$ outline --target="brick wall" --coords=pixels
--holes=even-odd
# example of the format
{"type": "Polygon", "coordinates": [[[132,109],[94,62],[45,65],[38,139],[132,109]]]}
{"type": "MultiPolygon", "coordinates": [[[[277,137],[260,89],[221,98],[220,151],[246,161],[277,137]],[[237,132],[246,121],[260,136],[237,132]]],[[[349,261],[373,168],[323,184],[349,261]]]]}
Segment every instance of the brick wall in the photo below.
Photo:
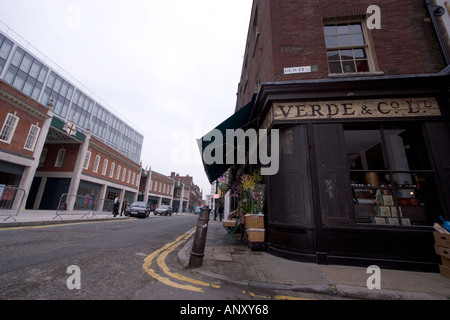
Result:
{"type": "Polygon", "coordinates": [[[420,0],[397,1],[393,0],[362,0],[358,1],[344,0],[305,0],[301,1],[289,0],[254,0],[243,69],[239,88],[238,109],[249,101],[253,92],[259,91],[255,79],[259,77],[259,82],[288,81],[320,79],[327,79],[329,75],[324,32],[324,20],[334,19],[343,20],[363,19],[369,6],[376,5],[381,8],[381,29],[368,30],[373,45],[373,49],[378,66],[377,70],[387,75],[398,75],[436,73],[442,70],[445,65],[424,1],[420,0]],[[299,74],[285,75],[283,68],[318,65],[318,72],[299,74]],[[259,37],[256,44],[253,22],[257,18],[259,37]]]}
{"type": "Polygon", "coordinates": [[[0,130],[2,129],[8,114],[15,114],[19,119],[15,132],[10,143],[7,143],[0,141],[0,148],[8,151],[17,154],[27,157],[32,157],[34,152],[24,149],[25,144],[31,127],[31,125],[37,125],[41,130],[45,119],[46,109],[20,93],[20,92],[1,81],[0,82],[0,89],[3,93],[0,98],[0,130]]]}

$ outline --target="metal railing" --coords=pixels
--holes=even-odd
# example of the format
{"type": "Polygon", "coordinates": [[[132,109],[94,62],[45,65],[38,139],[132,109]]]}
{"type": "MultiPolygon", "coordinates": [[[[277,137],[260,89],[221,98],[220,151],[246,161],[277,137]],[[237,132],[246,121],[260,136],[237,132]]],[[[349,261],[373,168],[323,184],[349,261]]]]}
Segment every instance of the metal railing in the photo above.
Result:
{"type": "Polygon", "coordinates": [[[62,220],[62,216],[67,215],[77,215],[82,217],[80,218],[92,218],[98,215],[113,215],[113,200],[107,199],[101,199],[96,197],[92,195],[73,195],[63,194],[60,199],[54,219],[58,217],[62,220]]]}
{"type": "Polygon", "coordinates": [[[2,185],[0,187],[0,216],[7,217],[2,221],[5,221],[12,217],[15,222],[17,222],[16,217],[17,217],[23,205],[24,200],[26,195],[26,191],[24,189],[20,189],[15,187],[9,187],[2,185]]]}

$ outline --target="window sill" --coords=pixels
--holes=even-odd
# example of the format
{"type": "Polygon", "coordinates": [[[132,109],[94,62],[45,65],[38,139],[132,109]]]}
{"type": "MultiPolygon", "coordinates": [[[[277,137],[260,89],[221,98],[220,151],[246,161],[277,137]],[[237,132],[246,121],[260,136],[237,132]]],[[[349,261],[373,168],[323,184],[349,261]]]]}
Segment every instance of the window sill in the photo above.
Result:
{"type": "Polygon", "coordinates": [[[341,73],[331,73],[327,76],[330,78],[341,78],[360,77],[364,77],[383,76],[384,74],[384,72],[380,71],[376,71],[374,72],[361,72],[341,73]]]}

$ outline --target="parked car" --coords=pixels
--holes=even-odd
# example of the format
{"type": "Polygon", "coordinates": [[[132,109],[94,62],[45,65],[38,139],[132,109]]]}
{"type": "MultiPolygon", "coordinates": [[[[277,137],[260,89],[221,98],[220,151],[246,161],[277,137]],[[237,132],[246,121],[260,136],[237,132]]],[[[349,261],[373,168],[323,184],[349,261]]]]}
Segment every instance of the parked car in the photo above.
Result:
{"type": "Polygon", "coordinates": [[[150,210],[149,204],[145,202],[139,201],[131,204],[128,208],[126,212],[126,215],[131,216],[135,216],[143,218],[147,218],[149,216],[150,210]]]}
{"type": "Polygon", "coordinates": [[[195,214],[199,214],[200,212],[201,207],[199,206],[198,205],[195,209],[195,214]]]}
{"type": "Polygon", "coordinates": [[[171,207],[167,205],[161,205],[157,210],[156,208],[155,214],[166,215],[166,216],[169,215],[171,216],[173,212],[172,207],[171,207]]]}

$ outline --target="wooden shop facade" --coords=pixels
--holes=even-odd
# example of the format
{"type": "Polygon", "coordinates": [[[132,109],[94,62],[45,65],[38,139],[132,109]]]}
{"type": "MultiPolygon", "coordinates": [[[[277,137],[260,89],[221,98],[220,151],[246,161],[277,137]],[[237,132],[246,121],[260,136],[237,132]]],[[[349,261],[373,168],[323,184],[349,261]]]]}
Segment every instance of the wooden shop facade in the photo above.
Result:
{"type": "Polygon", "coordinates": [[[442,216],[448,219],[450,208],[450,182],[449,67],[440,73],[431,75],[394,76],[285,82],[263,84],[253,107],[252,119],[257,119],[256,127],[279,130],[280,169],[276,175],[265,177],[266,191],[266,247],[274,254],[298,260],[327,264],[346,264],[366,266],[373,264],[383,267],[420,270],[437,271],[439,260],[434,251],[433,224],[442,216]]]}

